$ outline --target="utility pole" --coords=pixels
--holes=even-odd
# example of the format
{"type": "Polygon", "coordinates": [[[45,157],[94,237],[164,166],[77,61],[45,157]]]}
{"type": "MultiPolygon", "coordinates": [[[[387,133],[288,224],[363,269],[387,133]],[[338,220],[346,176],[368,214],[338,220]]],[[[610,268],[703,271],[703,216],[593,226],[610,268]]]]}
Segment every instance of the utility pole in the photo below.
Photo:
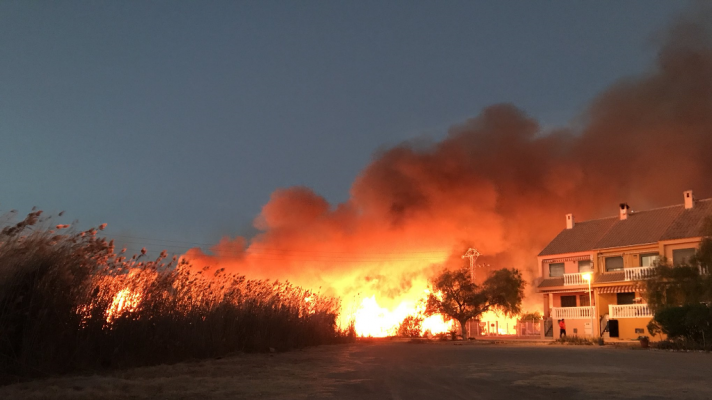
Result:
{"type": "MultiPolygon", "coordinates": [[[[478,267],[488,266],[488,264],[482,265],[484,264],[476,264],[476,262],[481,253],[479,253],[477,249],[473,248],[469,248],[466,252],[462,257],[462,259],[469,258],[470,267],[471,273],[471,279],[474,284],[475,280],[475,268],[478,267]]],[[[477,324],[477,328],[475,335],[479,336],[481,332],[480,323],[479,319],[472,321],[468,321],[468,324],[475,323],[477,324]]],[[[470,332],[475,332],[473,329],[470,329],[470,332]]]]}
{"type": "Polygon", "coordinates": [[[474,284],[475,278],[475,267],[480,267],[484,266],[482,265],[475,264],[477,259],[481,254],[474,248],[469,248],[466,252],[462,257],[463,259],[468,258],[469,258],[471,273],[471,278],[474,284]]]}

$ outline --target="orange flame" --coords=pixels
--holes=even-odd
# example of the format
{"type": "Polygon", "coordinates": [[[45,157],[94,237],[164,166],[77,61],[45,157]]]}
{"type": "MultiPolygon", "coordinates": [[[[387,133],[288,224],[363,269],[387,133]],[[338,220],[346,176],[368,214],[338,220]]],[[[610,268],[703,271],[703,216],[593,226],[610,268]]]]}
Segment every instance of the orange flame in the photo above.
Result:
{"type": "Polygon", "coordinates": [[[127,288],[124,288],[117,293],[114,297],[111,304],[106,311],[106,322],[111,323],[124,313],[135,312],[142,298],[141,292],[136,291],[132,291],[127,288]]]}

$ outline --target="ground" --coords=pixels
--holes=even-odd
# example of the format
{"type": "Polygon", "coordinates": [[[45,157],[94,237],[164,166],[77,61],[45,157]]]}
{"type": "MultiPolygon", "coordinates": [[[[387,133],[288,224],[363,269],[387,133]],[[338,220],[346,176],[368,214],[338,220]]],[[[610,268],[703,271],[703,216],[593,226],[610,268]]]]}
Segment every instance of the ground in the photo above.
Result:
{"type": "Polygon", "coordinates": [[[241,355],[215,360],[140,368],[100,375],[61,377],[0,387],[0,399],[196,399],[241,398],[278,399],[452,399],[624,399],[712,399],[712,353],[685,353],[604,346],[567,346],[539,344],[468,342],[439,342],[417,343],[389,340],[374,340],[345,345],[323,346],[285,353],[241,355]]]}

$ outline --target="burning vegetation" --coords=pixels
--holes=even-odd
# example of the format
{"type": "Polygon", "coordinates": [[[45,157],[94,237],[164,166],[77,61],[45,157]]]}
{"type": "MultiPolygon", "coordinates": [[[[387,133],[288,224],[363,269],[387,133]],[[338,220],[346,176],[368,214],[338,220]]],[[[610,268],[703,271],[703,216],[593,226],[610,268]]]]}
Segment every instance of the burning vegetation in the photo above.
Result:
{"type": "Polygon", "coordinates": [[[222,270],[210,271],[192,268],[188,263],[177,259],[167,260],[165,251],[156,260],[147,260],[145,253],[129,257],[115,253],[113,243],[97,235],[97,228],[75,233],[61,225],[61,231],[45,228],[52,217],[43,218],[40,211],[34,211],[19,223],[10,223],[11,214],[5,216],[5,224],[0,229],[0,381],[23,375],[39,376],[57,372],[152,364],[218,356],[237,351],[283,350],[341,340],[349,331],[339,332],[335,324],[339,309],[339,300],[286,283],[251,279],[222,270]]]}

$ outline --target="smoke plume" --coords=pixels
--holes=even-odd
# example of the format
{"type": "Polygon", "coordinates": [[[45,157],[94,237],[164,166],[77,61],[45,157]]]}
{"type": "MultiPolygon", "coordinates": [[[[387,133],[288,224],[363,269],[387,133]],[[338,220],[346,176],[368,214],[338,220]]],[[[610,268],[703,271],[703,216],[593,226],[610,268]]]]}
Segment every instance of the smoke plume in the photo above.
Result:
{"type": "MultiPolygon", "coordinates": [[[[681,203],[683,190],[693,189],[697,197],[712,197],[712,38],[708,23],[697,17],[680,20],[664,34],[655,65],[643,75],[620,80],[592,101],[575,126],[549,131],[542,130],[537,121],[511,104],[499,104],[486,108],[477,116],[451,128],[444,140],[427,147],[407,142],[377,154],[352,185],[348,201],[334,206],[307,187],[277,189],[254,222],[261,233],[252,238],[224,239],[207,254],[194,248],[185,255],[197,266],[223,267],[257,278],[284,279],[342,297],[347,307],[351,297],[376,295],[387,306],[395,306],[403,296],[421,292],[428,277],[442,265],[463,265],[460,256],[471,245],[485,255],[479,260],[492,268],[517,267],[532,282],[538,253],[565,225],[564,214],[572,212],[578,220],[617,215],[617,204],[624,201],[637,209],[681,203]]],[[[476,270],[480,279],[486,275],[487,267],[476,270]]],[[[540,303],[539,298],[529,299],[532,307],[540,303]]]]}

